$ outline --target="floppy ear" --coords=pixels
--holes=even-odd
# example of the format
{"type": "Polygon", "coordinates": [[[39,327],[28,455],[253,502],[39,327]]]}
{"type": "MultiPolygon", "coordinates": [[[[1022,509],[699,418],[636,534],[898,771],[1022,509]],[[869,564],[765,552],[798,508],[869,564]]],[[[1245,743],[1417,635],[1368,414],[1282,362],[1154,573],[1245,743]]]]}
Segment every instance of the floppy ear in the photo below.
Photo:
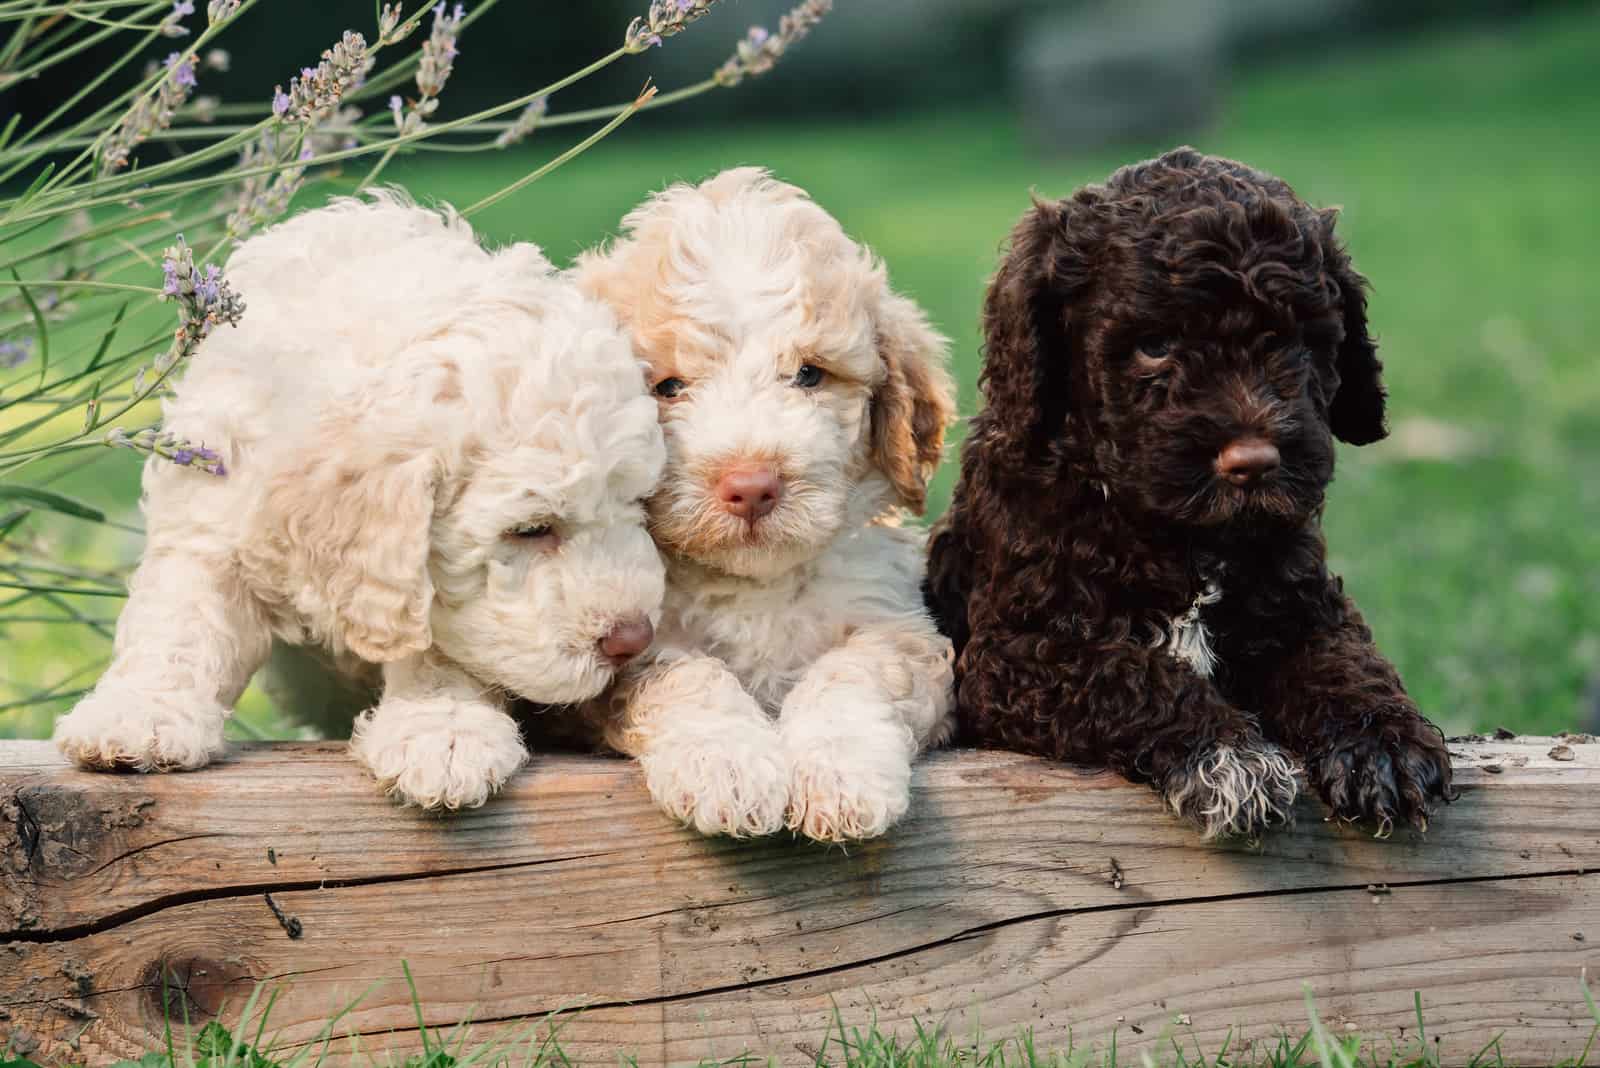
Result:
{"type": "Polygon", "coordinates": [[[1325,245],[1329,250],[1329,272],[1342,298],[1344,338],[1339,350],[1336,365],[1340,384],[1329,407],[1329,423],[1332,431],[1340,440],[1353,445],[1363,445],[1380,440],[1388,433],[1385,425],[1386,391],[1381,378],[1382,365],[1377,356],[1377,345],[1369,333],[1366,310],[1367,280],[1355,271],[1347,254],[1332,235],[1332,226],[1338,212],[1330,210],[1322,215],[1326,229],[1325,245]]]}
{"type": "Polygon", "coordinates": [[[398,447],[361,449],[342,439],[309,451],[309,462],[272,480],[267,501],[287,547],[287,580],[301,584],[300,607],[332,622],[330,639],[336,651],[347,649],[368,662],[389,662],[423,650],[432,644],[429,616],[434,591],[427,567],[437,468],[432,452],[410,453],[398,447]]]}
{"type": "Polygon", "coordinates": [[[991,444],[1020,460],[1050,437],[1067,415],[1071,357],[1067,323],[1070,305],[1088,285],[1092,250],[1098,240],[1092,217],[1097,202],[1087,190],[1068,200],[1053,203],[1037,200],[1012,231],[1001,265],[989,285],[984,304],[984,363],[979,381],[988,407],[984,427],[991,444]]]}
{"type": "Polygon", "coordinates": [[[878,308],[877,344],[887,374],[871,400],[871,458],[890,481],[901,505],[920,515],[925,509],[928,482],[940,462],[945,431],[954,414],[954,389],[946,365],[948,341],[931,327],[915,302],[886,290],[878,308]]]}

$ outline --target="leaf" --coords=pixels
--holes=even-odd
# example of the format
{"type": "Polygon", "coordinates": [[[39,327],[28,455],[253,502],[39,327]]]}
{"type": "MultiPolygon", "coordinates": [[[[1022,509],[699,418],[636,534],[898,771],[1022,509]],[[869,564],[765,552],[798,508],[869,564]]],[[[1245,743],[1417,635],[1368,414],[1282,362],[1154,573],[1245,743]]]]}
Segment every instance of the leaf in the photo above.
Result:
{"type": "Polygon", "coordinates": [[[31,513],[31,509],[24,508],[0,518],[0,542],[4,541],[17,526],[31,513]]]}
{"type": "Polygon", "coordinates": [[[30,310],[35,321],[40,349],[40,372],[39,387],[43,388],[49,363],[49,337],[47,321],[28,288],[21,285],[21,278],[14,267],[11,272],[15,280],[19,283],[20,293],[30,310]]]}
{"type": "Polygon", "coordinates": [[[3,149],[10,141],[21,119],[21,113],[13,113],[12,119],[8,121],[4,129],[0,131],[0,149],[3,149]]]}
{"type": "Polygon", "coordinates": [[[32,200],[48,180],[56,168],[53,162],[46,165],[35,179],[23,193],[13,201],[10,210],[6,212],[5,216],[0,218],[0,225],[3,225],[20,212],[23,207],[32,200]]]}
{"type": "Polygon", "coordinates": [[[87,504],[51,491],[29,486],[13,485],[0,485],[0,501],[21,501],[63,514],[98,522],[104,522],[105,516],[103,512],[87,504]]]}
{"type": "Polygon", "coordinates": [[[85,369],[87,371],[97,368],[108,350],[132,299],[124,302],[117,312],[110,327],[95,354],[85,369]]]}

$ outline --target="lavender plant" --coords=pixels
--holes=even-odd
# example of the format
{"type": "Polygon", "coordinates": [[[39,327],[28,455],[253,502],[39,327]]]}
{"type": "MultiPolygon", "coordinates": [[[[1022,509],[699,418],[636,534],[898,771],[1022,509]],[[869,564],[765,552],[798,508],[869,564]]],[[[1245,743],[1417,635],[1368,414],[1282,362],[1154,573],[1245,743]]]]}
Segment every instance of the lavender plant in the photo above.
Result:
{"type": "Polygon", "coordinates": [[[236,293],[226,277],[226,256],[239,241],[285,215],[295,198],[357,189],[375,182],[397,154],[423,151],[494,152],[580,124],[596,128],[525,175],[464,209],[469,216],[514,194],[590,148],[639,111],[676,103],[764,72],[828,10],[831,0],[805,0],[772,33],[752,30],[723,65],[702,81],[607,107],[563,112],[552,107],[564,89],[610,65],[668,42],[709,12],[720,0],[655,0],[619,33],[619,46],[565,77],[470,114],[441,119],[458,65],[469,60],[473,27],[493,14],[499,0],[416,8],[386,2],[371,25],[351,27],[306,65],[286,63],[283,79],[248,101],[224,102],[205,83],[230,65],[225,39],[260,0],[94,0],[0,0],[0,102],[11,88],[111,40],[123,48],[40,116],[0,107],[0,191],[0,280],[0,736],[23,732],[7,714],[56,711],[92,681],[103,661],[111,620],[83,606],[120,595],[138,529],[60,490],[93,464],[145,460],[186,466],[207,477],[234,478],[211,442],[180,440],[160,427],[159,402],[188,361],[205,359],[204,338],[249,316],[249,293],[236,293]],[[39,652],[40,663],[24,665],[12,654],[25,647],[39,652]],[[87,563],[109,555],[121,561],[109,569],[87,563]]]}

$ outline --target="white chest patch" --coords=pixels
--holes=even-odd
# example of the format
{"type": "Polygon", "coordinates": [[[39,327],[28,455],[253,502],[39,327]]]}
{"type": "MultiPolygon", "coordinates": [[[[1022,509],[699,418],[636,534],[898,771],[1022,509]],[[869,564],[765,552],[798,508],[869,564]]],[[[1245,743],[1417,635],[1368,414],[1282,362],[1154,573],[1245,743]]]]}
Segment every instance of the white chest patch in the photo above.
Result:
{"type": "Polygon", "coordinates": [[[1210,644],[1210,635],[1203,618],[1203,609],[1222,600],[1222,590],[1219,582],[1208,578],[1190,606],[1183,614],[1169,620],[1165,633],[1158,636],[1154,644],[1158,647],[1164,646],[1170,655],[1187,665],[1201,678],[1211,678],[1218,660],[1210,644]]]}

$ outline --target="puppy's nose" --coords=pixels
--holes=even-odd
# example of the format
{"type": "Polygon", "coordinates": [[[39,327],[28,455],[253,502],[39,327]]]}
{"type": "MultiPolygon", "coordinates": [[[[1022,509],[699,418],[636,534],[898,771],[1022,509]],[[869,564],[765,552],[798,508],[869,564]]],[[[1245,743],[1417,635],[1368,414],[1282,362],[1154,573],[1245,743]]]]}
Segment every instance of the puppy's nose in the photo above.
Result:
{"type": "Polygon", "coordinates": [[[648,648],[654,637],[653,626],[647,617],[618,622],[598,643],[602,655],[619,665],[637,656],[648,648]]]}
{"type": "Polygon", "coordinates": [[[730,514],[751,523],[771,513],[783,497],[784,483],[773,469],[764,465],[741,465],[725,471],[715,484],[715,491],[722,508],[730,514]]]}
{"type": "Polygon", "coordinates": [[[1237,485],[1243,486],[1254,482],[1270,474],[1280,466],[1280,451],[1271,443],[1256,436],[1234,441],[1221,450],[1215,461],[1215,469],[1220,476],[1237,485]]]}

